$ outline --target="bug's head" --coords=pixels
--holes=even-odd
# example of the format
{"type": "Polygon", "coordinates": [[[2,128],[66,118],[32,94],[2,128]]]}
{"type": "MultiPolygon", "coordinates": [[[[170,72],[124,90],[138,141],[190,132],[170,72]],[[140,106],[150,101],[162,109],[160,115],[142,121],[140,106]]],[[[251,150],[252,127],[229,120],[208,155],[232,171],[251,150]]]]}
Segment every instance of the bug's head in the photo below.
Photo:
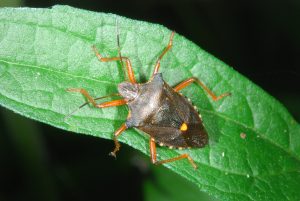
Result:
{"type": "Polygon", "coordinates": [[[139,88],[137,84],[133,84],[129,82],[123,82],[118,85],[118,90],[121,96],[125,98],[125,100],[130,101],[136,98],[138,94],[139,88]]]}

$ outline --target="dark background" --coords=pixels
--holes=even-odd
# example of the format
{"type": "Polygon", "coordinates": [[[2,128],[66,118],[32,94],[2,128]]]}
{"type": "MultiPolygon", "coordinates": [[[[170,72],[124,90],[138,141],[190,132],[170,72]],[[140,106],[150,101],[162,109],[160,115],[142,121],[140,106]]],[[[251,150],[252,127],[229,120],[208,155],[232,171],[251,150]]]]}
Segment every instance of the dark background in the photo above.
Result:
{"type": "MultiPolygon", "coordinates": [[[[16,1],[0,0],[0,6],[7,6],[50,7],[56,4],[63,4],[94,11],[115,13],[126,17],[161,24],[181,34],[218,58],[231,66],[237,71],[247,77],[281,102],[282,102],[299,123],[300,117],[300,1],[296,0],[263,0],[241,1],[218,0],[154,1],[146,0],[142,1],[126,0],[105,1],[101,0],[70,1],[64,0],[34,0],[16,1]]],[[[156,174],[149,162],[149,157],[144,156],[124,145],[122,150],[119,154],[118,160],[114,160],[106,155],[114,145],[111,141],[66,132],[21,117],[1,108],[0,161],[0,200],[144,200],[144,182],[149,182],[156,186],[156,174]]],[[[163,167],[154,167],[166,171],[163,167]]]]}

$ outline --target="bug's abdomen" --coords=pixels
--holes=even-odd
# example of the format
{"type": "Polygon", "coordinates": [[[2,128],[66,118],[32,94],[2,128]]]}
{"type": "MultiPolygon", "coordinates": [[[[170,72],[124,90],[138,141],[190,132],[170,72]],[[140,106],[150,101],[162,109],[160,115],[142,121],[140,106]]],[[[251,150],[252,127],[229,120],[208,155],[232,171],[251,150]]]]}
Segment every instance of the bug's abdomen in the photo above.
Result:
{"type": "Polygon", "coordinates": [[[141,86],[139,96],[132,102],[128,104],[131,112],[131,116],[126,123],[127,127],[135,127],[143,131],[155,139],[156,142],[161,143],[167,146],[187,148],[188,147],[202,147],[206,145],[208,141],[208,137],[198,113],[191,104],[191,103],[182,96],[174,91],[168,84],[163,81],[161,75],[156,75],[152,81],[141,86]]]}
{"type": "Polygon", "coordinates": [[[155,139],[156,142],[161,143],[164,145],[177,148],[199,147],[197,148],[204,147],[208,142],[208,137],[206,131],[200,128],[199,125],[193,124],[195,125],[190,124],[186,126],[190,127],[188,131],[181,131],[180,129],[172,127],[161,127],[151,126],[147,125],[142,127],[137,128],[143,131],[155,139]]]}
{"type": "Polygon", "coordinates": [[[201,147],[205,146],[208,142],[208,136],[206,131],[197,112],[196,112],[193,107],[189,102],[185,109],[187,113],[183,115],[182,111],[175,108],[170,104],[162,104],[161,108],[144,121],[144,124],[137,127],[139,129],[143,131],[155,139],[156,142],[161,143],[167,146],[187,148],[188,147],[201,147]]]}

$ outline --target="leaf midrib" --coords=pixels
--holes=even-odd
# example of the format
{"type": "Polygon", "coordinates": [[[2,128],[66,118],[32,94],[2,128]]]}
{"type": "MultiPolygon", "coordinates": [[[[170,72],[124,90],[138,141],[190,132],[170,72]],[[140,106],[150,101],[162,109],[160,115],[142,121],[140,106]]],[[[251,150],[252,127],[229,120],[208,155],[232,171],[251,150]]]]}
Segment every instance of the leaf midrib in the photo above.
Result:
{"type": "Polygon", "coordinates": [[[35,69],[35,68],[41,70],[51,72],[56,74],[60,74],[65,75],[68,77],[80,78],[91,81],[98,83],[102,83],[111,85],[116,86],[118,85],[116,83],[107,81],[99,80],[92,78],[88,77],[88,78],[83,76],[71,74],[64,71],[57,70],[57,71],[50,69],[52,68],[43,67],[35,65],[30,64],[18,63],[14,61],[9,61],[1,59],[0,58],[0,62],[2,62],[8,64],[12,64],[17,66],[21,66],[28,67],[35,69]]]}

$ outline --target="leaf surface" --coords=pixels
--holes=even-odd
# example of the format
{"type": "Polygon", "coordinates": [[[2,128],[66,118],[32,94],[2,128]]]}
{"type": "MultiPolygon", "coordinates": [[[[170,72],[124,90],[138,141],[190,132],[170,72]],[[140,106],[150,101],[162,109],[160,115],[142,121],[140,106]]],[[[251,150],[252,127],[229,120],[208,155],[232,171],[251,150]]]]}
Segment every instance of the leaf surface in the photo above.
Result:
{"type": "MultiPolygon", "coordinates": [[[[171,31],[162,26],[129,19],[111,14],[96,13],[65,6],[56,6],[50,9],[18,8],[0,8],[0,104],[20,114],[65,130],[111,139],[113,133],[126,119],[128,110],[125,106],[100,110],[90,107],[83,108],[64,122],[64,117],[86,100],[79,94],[66,92],[66,88],[85,88],[92,96],[97,97],[117,92],[117,85],[125,79],[120,62],[103,63],[98,61],[90,46],[94,45],[106,57],[118,56],[116,33],[116,18],[119,23],[121,54],[130,58],[138,81],[145,82],[151,76],[156,60],[168,42],[171,31]]],[[[161,68],[165,81],[173,86],[192,76],[199,78],[217,95],[230,91],[233,95],[215,103],[200,87],[194,84],[182,91],[199,109],[210,138],[210,145],[202,149],[181,150],[170,150],[166,148],[158,148],[159,159],[165,159],[176,156],[181,153],[188,153],[200,167],[195,171],[186,160],[167,164],[167,167],[194,183],[202,190],[222,200],[300,200],[300,126],[279,102],[231,68],[177,33],[174,38],[172,50],[168,52],[161,62],[161,68]]],[[[120,137],[121,141],[149,155],[148,138],[137,129],[129,129],[120,137]]]]}

